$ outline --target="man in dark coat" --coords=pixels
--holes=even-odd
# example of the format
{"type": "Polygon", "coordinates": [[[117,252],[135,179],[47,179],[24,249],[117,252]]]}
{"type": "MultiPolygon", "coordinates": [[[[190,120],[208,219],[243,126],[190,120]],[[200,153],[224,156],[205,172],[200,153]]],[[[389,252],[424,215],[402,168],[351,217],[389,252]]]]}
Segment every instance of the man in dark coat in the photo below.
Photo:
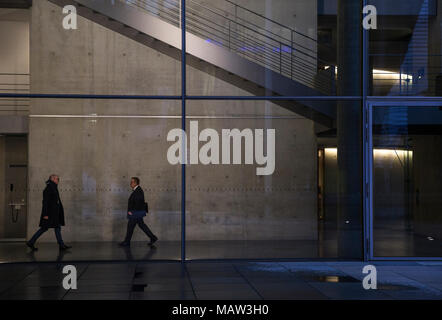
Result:
{"type": "Polygon", "coordinates": [[[66,250],[72,247],[64,244],[61,234],[61,226],[65,226],[64,211],[63,206],[58,192],[59,176],[55,174],[51,175],[46,183],[46,187],[43,192],[42,211],[40,221],[40,228],[26,244],[30,248],[34,251],[39,250],[34,245],[38,238],[50,228],[54,228],[56,237],[60,250],[66,250]]]}
{"type": "Polygon", "coordinates": [[[158,239],[151,231],[147,225],[145,224],[143,219],[147,212],[147,205],[145,201],[144,193],[141,187],[139,186],[140,180],[138,177],[132,177],[130,185],[133,191],[129,198],[128,203],[127,216],[128,220],[127,231],[126,236],[124,241],[120,243],[120,246],[130,246],[130,242],[132,237],[135,226],[138,225],[143,231],[150,239],[149,245],[152,246],[158,239]]]}

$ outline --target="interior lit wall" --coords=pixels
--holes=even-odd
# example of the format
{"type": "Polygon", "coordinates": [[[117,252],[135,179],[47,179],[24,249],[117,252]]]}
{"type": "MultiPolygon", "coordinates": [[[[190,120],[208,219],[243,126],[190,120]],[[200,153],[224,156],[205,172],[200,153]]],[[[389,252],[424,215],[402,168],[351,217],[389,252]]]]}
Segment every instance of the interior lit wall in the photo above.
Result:
{"type": "MultiPolygon", "coordinates": [[[[65,207],[67,225],[63,231],[67,241],[100,241],[121,240],[126,230],[125,208],[130,191],[128,184],[130,176],[140,176],[152,209],[147,221],[161,240],[180,240],[181,179],[179,166],[171,166],[166,159],[168,130],[181,127],[180,119],[160,118],[124,119],[118,116],[180,116],[180,102],[166,101],[32,100],[29,143],[29,203],[28,236],[35,231],[40,217],[42,189],[49,174],[55,172],[61,175],[60,192],[65,207]],[[84,118],[54,117],[54,115],[111,115],[115,118],[84,118]]],[[[313,122],[267,102],[199,102],[189,103],[189,114],[195,116],[221,116],[220,120],[201,119],[200,128],[274,128],[277,132],[277,158],[275,175],[258,180],[255,171],[256,167],[226,166],[215,167],[189,166],[188,187],[187,221],[187,239],[194,240],[317,239],[316,145],[313,122]],[[271,116],[296,118],[291,120],[269,121],[234,121],[221,118],[227,115],[254,117],[271,116]],[[249,189],[235,193],[209,191],[228,186],[249,189]],[[267,191],[262,190],[267,186],[272,188],[267,191]]],[[[32,8],[31,53],[32,93],[155,94],[180,94],[180,62],[80,17],[77,31],[63,31],[61,23],[63,17],[61,8],[45,1],[35,1],[32,8]]],[[[201,91],[209,84],[221,92],[233,95],[246,95],[247,93],[212,76],[189,67],[189,92],[201,91]]],[[[133,240],[145,240],[145,236],[137,231],[133,240]]],[[[52,234],[45,234],[41,241],[54,241],[52,234]]]]}
{"type": "MultiPolygon", "coordinates": [[[[404,161],[407,151],[398,149],[375,149],[373,161],[374,171],[374,193],[373,197],[374,201],[374,211],[376,219],[384,219],[397,220],[400,224],[405,215],[404,209],[406,198],[405,191],[404,161]]],[[[325,197],[326,219],[334,221],[336,219],[337,193],[337,148],[327,148],[325,151],[325,197]]],[[[410,165],[412,169],[412,152],[410,152],[410,165]]]]}
{"type": "Polygon", "coordinates": [[[337,159],[337,148],[326,148],[324,154],[324,200],[325,220],[328,222],[337,222],[338,189],[337,172],[338,174],[337,159]]]}

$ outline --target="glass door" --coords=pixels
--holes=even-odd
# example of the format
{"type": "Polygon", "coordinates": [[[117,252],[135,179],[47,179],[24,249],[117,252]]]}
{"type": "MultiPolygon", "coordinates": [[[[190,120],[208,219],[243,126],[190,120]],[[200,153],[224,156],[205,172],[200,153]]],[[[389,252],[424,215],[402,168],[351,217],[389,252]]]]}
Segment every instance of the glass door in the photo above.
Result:
{"type": "Polygon", "coordinates": [[[369,103],[370,119],[369,160],[371,197],[369,222],[370,242],[370,254],[372,259],[442,259],[442,103],[438,100],[412,99],[396,98],[392,100],[377,101],[369,103]]]}

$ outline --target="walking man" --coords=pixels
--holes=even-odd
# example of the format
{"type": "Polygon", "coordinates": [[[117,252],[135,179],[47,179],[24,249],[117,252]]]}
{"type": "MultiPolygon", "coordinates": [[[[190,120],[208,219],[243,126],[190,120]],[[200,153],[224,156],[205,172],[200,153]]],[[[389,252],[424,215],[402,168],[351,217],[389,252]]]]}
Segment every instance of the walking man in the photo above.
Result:
{"type": "Polygon", "coordinates": [[[128,220],[127,231],[126,236],[124,241],[119,244],[121,246],[130,246],[130,242],[132,237],[135,226],[138,225],[143,231],[150,239],[149,245],[152,246],[158,239],[151,231],[147,225],[145,224],[143,219],[146,215],[147,211],[147,205],[145,201],[144,193],[142,189],[139,185],[141,180],[137,177],[132,177],[131,180],[130,185],[133,191],[129,198],[128,203],[127,216],[128,220]]]}
{"type": "Polygon", "coordinates": [[[65,226],[64,212],[63,205],[62,205],[58,190],[58,185],[60,180],[58,175],[52,174],[46,183],[46,187],[43,192],[42,211],[40,221],[40,228],[26,244],[33,251],[39,250],[34,245],[38,238],[50,228],[54,228],[57,241],[59,245],[59,249],[63,251],[72,247],[64,244],[61,233],[61,226],[65,226]]]}

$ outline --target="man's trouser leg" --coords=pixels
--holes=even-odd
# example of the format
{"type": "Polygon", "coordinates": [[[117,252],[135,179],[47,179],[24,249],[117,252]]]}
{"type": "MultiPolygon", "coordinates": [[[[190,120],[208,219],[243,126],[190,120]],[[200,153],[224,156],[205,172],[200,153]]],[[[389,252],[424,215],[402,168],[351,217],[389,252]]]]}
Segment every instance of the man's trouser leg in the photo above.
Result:
{"type": "Polygon", "coordinates": [[[61,228],[60,226],[55,228],[54,229],[57,241],[60,246],[63,246],[64,244],[61,233],[61,228]]]}
{"type": "Polygon", "coordinates": [[[143,231],[151,240],[157,237],[153,234],[149,228],[144,222],[143,218],[140,218],[136,220],[138,225],[143,231]]]}
{"type": "Polygon", "coordinates": [[[41,227],[33,236],[29,241],[30,244],[34,245],[38,238],[48,230],[48,228],[41,227]]]}
{"type": "Polygon", "coordinates": [[[135,227],[137,222],[135,219],[128,219],[127,231],[126,236],[124,242],[130,243],[133,233],[135,227]]]}

